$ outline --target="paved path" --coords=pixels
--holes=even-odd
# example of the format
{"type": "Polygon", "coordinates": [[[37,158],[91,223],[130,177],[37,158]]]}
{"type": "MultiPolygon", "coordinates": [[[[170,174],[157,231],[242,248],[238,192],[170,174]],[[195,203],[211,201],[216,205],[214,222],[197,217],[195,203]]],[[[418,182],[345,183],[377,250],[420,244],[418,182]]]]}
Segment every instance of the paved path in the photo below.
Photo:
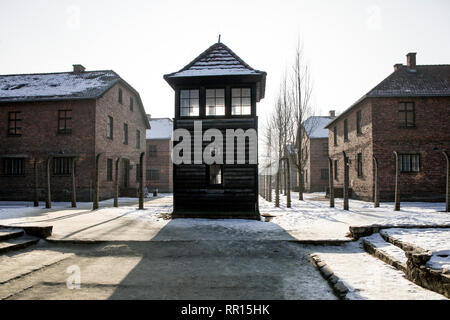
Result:
{"type": "MultiPolygon", "coordinates": [[[[0,299],[7,299],[246,299],[336,299],[328,285],[308,260],[309,251],[297,244],[283,241],[171,241],[133,242],[75,245],[48,243],[41,244],[33,252],[33,260],[40,255],[42,261],[52,261],[49,266],[15,279],[0,284],[0,299]],[[67,282],[70,276],[68,271],[80,269],[80,289],[68,289],[67,282]],[[60,263],[53,262],[61,252],[66,253],[71,252],[71,256],[60,257],[60,263]]],[[[23,253],[9,263],[10,272],[15,264],[20,265],[28,257],[23,253]]]]}

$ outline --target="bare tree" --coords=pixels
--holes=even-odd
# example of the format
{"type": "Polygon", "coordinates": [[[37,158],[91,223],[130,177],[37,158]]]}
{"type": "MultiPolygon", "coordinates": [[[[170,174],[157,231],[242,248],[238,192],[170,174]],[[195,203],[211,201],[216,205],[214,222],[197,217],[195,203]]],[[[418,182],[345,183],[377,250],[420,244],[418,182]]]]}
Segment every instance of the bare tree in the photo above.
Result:
{"type": "Polygon", "coordinates": [[[307,150],[307,146],[309,137],[309,130],[312,130],[313,125],[306,128],[303,125],[305,121],[313,114],[313,109],[311,101],[313,86],[308,65],[305,61],[304,56],[304,49],[301,41],[299,41],[296,49],[294,63],[292,68],[290,92],[290,97],[293,109],[294,129],[292,133],[295,137],[295,153],[291,158],[293,163],[297,169],[298,173],[299,200],[303,200],[304,184],[304,170],[309,150],[307,150]]]}

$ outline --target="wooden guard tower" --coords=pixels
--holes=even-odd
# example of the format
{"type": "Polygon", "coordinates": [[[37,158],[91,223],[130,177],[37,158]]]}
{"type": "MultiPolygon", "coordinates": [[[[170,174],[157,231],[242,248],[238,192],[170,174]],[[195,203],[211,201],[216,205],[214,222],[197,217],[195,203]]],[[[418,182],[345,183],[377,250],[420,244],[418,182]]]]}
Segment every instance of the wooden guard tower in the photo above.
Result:
{"type": "MultiPolygon", "coordinates": [[[[187,129],[193,138],[191,150],[195,150],[194,135],[194,122],[202,124],[202,135],[209,129],[218,129],[223,135],[223,148],[217,152],[223,152],[223,163],[206,164],[204,160],[194,162],[194,151],[190,164],[173,164],[173,185],[174,207],[173,217],[234,218],[259,219],[258,198],[258,163],[251,163],[249,156],[250,152],[257,153],[257,139],[252,144],[251,139],[245,138],[245,163],[224,161],[227,157],[227,144],[225,136],[227,129],[246,131],[250,129],[257,134],[258,124],[256,105],[265,95],[266,72],[253,69],[224,44],[219,42],[210,47],[178,72],[167,74],[163,77],[175,91],[175,110],[174,129],[187,129]]],[[[202,153],[210,142],[205,141],[200,144],[202,153]]],[[[237,158],[237,146],[234,145],[234,157],[237,158]]],[[[174,148],[181,141],[174,141],[174,148]]]]}

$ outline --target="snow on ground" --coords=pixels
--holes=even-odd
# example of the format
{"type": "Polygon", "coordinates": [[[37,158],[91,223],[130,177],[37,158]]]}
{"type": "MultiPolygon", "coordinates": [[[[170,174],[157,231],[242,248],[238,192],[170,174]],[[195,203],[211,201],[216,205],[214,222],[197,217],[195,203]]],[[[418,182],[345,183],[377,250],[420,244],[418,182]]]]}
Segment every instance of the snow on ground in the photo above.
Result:
{"type": "Polygon", "coordinates": [[[360,241],[356,242],[352,242],[339,246],[325,247],[315,246],[314,251],[332,270],[335,275],[343,281],[350,290],[346,297],[351,300],[364,300],[368,299],[393,300],[412,300],[445,299],[445,297],[432,291],[423,288],[411,282],[405,278],[403,272],[400,271],[365,252],[360,241]]]}
{"type": "Polygon", "coordinates": [[[406,265],[407,259],[404,251],[400,248],[384,240],[379,233],[376,233],[372,235],[367,237],[362,238],[364,242],[365,241],[368,242],[374,247],[380,250],[385,254],[392,258],[394,259],[392,260],[398,261],[405,265],[406,265]]]}
{"type": "Polygon", "coordinates": [[[341,237],[347,233],[349,226],[370,225],[370,224],[391,225],[399,226],[404,225],[446,225],[450,226],[450,214],[445,212],[439,212],[445,210],[445,203],[407,202],[401,203],[401,211],[394,211],[394,204],[389,202],[385,203],[381,203],[379,208],[373,208],[373,203],[349,199],[349,211],[342,210],[342,199],[335,199],[335,208],[329,208],[329,199],[326,199],[324,193],[318,193],[304,194],[304,201],[298,201],[298,193],[292,192],[292,208],[286,208],[286,196],[280,196],[280,209],[274,206],[274,196],[272,203],[260,198],[260,211],[262,215],[269,215],[276,216],[270,221],[277,224],[288,230],[297,230],[305,232],[314,232],[334,237],[341,237]]]}
{"type": "Polygon", "coordinates": [[[437,228],[423,229],[404,229],[395,228],[382,230],[380,232],[400,241],[408,243],[425,250],[432,252],[433,256],[427,264],[428,267],[435,269],[441,269],[446,273],[450,273],[450,229],[441,229],[437,228]]]}

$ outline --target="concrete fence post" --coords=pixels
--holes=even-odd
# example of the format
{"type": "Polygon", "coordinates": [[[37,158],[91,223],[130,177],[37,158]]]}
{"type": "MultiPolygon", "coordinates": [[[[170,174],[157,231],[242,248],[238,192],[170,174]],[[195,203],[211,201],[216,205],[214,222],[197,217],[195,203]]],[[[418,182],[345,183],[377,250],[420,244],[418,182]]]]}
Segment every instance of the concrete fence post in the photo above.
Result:
{"type": "Polygon", "coordinates": [[[400,211],[400,199],[399,180],[400,171],[399,164],[399,157],[397,152],[395,151],[393,151],[395,158],[395,202],[394,211],[400,211]]]}
{"type": "Polygon", "coordinates": [[[443,154],[446,160],[447,169],[446,176],[446,212],[450,212],[450,170],[450,160],[447,151],[442,151],[443,154]]]}
{"type": "Polygon", "coordinates": [[[379,194],[378,175],[378,162],[375,156],[373,156],[374,170],[374,207],[376,208],[380,206],[379,199],[379,194]]]}
{"type": "Polygon", "coordinates": [[[144,185],[143,187],[144,179],[144,160],[145,152],[142,152],[140,156],[140,162],[139,179],[139,209],[142,210],[144,209],[144,185]]]}
{"type": "Polygon", "coordinates": [[[94,188],[94,193],[93,206],[93,210],[95,210],[99,208],[99,163],[100,157],[102,154],[103,153],[98,153],[95,160],[95,169],[94,188]]]}
{"type": "Polygon", "coordinates": [[[285,160],[286,164],[286,172],[287,180],[286,178],[287,200],[287,208],[291,208],[291,188],[290,183],[291,185],[290,176],[290,164],[289,159],[287,156],[285,160]]]}
{"type": "Polygon", "coordinates": [[[38,188],[38,168],[37,159],[35,159],[34,162],[34,207],[38,207],[39,205],[38,188]]]}
{"type": "Polygon", "coordinates": [[[51,171],[50,173],[51,163],[52,158],[50,155],[47,159],[46,164],[46,176],[47,184],[46,203],[46,208],[51,208],[51,175],[50,177],[51,171]]]}
{"type": "Polygon", "coordinates": [[[77,208],[76,199],[76,189],[75,172],[75,165],[76,161],[75,158],[72,158],[72,175],[71,173],[72,179],[72,193],[71,206],[75,208],[76,206],[77,208]]]}
{"type": "Polygon", "coordinates": [[[343,198],[343,209],[345,210],[349,210],[349,160],[345,152],[343,152],[344,162],[344,179],[343,198]]]}
{"type": "Polygon", "coordinates": [[[329,186],[330,208],[334,208],[335,204],[334,191],[334,183],[333,178],[334,180],[333,173],[333,163],[331,158],[328,158],[329,166],[329,186]]]}
{"type": "Polygon", "coordinates": [[[116,207],[118,207],[119,187],[119,166],[121,158],[122,157],[118,157],[116,160],[115,165],[115,173],[114,192],[114,202],[113,206],[116,207]]]}

